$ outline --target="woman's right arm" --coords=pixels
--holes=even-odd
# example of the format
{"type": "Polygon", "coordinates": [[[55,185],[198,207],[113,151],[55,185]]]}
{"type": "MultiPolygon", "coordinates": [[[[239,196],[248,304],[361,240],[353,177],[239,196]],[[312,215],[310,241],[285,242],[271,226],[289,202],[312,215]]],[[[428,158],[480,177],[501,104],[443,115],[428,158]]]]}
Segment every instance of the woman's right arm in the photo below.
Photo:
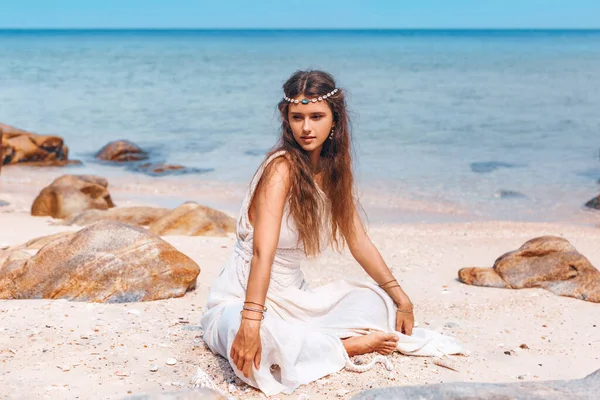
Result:
{"type": "MultiPolygon", "coordinates": [[[[272,168],[268,168],[254,195],[251,205],[254,232],[253,243],[253,256],[251,262],[245,300],[248,306],[256,308],[256,304],[264,305],[269,284],[271,269],[279,238],[285,203],[290,187],[290,172],[288,162],[285,158],[281,157],[272,162],[272,168]]],[[[253,363],[258,370],[261,361],[260,320],[262,315],[258,312],[243,310],[240,327],[232,345],[230,355],[233,362],[236,366],[245,376],[249,377],[253,363]]]]}

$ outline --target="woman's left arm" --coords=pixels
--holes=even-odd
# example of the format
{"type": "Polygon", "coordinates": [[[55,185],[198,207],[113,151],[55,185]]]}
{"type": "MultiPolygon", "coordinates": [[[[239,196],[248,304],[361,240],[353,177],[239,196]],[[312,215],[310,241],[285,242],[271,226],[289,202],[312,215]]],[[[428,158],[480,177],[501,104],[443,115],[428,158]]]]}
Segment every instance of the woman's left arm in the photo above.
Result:
{"type": "Polygon", "coordinates": [[[352,236],[346,239],[350,252],[355,259],[373,280],[388,293],[397,306],[396,321],[396,330],[407,335],[411,335],[414,324],[413,304],[408,296],[404,291],[396,280],[377,249],[368,236],[356,209],[355,209],[353,221],[354,228],[352,236]]]}

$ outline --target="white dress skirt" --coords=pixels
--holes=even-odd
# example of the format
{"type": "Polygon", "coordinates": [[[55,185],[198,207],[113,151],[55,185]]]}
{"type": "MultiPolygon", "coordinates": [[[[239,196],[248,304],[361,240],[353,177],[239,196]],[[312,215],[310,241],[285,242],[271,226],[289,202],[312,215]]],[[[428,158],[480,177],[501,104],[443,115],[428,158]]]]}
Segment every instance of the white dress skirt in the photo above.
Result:
{"type": "Polygon", "coordinates": [[[243,203],[237,226],[237,240],[235,250],[211,288],[206,309],[201,321],[204,340],[212,351],[226,358],[239,378],[269,396],[282,392],[290,394],[299,386],[339,371],[344,367],[354,370],[364,370],[371,366],[355,366],[350,360],[340,339],[380,331],[398,334],[399,338],[397,350],[406,355],[436,356],[464,353],[462,345],[455,339],[430,330],[414,328],[411,337],[395,331],[396,308],[391,298],[377,285],[369,282],[349,281],[344,280],[330,283],[316,288],[308,288],[299,265],[306,257],[298,242],[291,218],[283,218],[278,246],[273,264],[265,305],[268,309],[260,329],[262,360],[258,370],[253,365],[251,375],[248,379],[239,371],[229,356],[232,345],[240,325],[252,254],[253,230],[248,218],[249,204],[266,165],[284,152],[274,154],[263,163],[252,181],[243,203]]]}

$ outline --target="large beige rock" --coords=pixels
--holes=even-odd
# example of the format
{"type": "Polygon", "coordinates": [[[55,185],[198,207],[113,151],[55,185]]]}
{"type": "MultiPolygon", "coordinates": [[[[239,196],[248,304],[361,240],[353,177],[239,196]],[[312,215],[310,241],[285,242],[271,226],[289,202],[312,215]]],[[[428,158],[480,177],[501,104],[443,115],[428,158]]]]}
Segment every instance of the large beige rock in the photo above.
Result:
{"type": "Polygon", "coordinates": [[[138,161],[147,159],[148,157],[147,153],[134,143],[127,140],[120,140],[116,141],[110,142],[96,153],[95,157],[101,160],[115,162],[123,162],[138,161]]]}
{"type": "Polygon", "coordinates": [[[234,233],[236,228],[234,219],[223,212],[206,207],[195,203],[189,202],[178,207],[162,218],[156,221],[149,226],[149,230],[154,233],[161,236],[167,235],[210,236],[225,236],[229,233],[234,233]]]}
{"type": "Polygon", "coordinates": [[[52,135],[40,135],[22,130],[5,124],[0,124],[0,160],[0,164],[4,165],[8,164],[27,163],[28,165],[45,166],[61,166],[71,164],[78,164],[81,162],[68,159],[68,148],[61,137],[52,135]]]}
{"type": "Polygon", "coordinates": [[[194,289],[200,269],[194,261],[157,236],[144,229],[116,222],[104,221],[89,226],[75,233],[63,234],[53,238],[39,239],[37,243],[48,241],[33,257],[25,250],[14,250],[0,266],[0,299],[66,299],[74,301],[101,302],[126,302],[155,300],[182,296],[189,290],[194,289]]]}
{"type": "Polygon", "coordinates": [[[61,219],[70,217],[89,209],[99,209],[104,210],[114,207],[114,205],[107,189],[108,183],[105,179],[97,176],[87,175],[63,175],[52,182],[48,187],[44,188],[33,202],[31,210],[31,214],[35,216],[50,216],[61,219]]]}
{"type": "Polygon", "coordinates": [[[458,274],[461,282],[472,285],[515,289],[541,287],[561,296],[572,297],[592,302],[600,302],[600,272],[565,239],[553,236],[544,236],[530,240],[514,251],[504,254],[495,261],[493,268],[462,268],[458,274]]]}
{"type": "Polygon", "coordinates": [[[68,225],[76,225],[83,226],[100,221],[106,220],[111,221],[116,221],[137,226],[147,226],[169,214],[170,210],[166,208],[162,208],[143,206],[136,206],[134,207],[118,207],[105,210],[94,209],[85,211],[69,219],[65,224],[68,225]]]}

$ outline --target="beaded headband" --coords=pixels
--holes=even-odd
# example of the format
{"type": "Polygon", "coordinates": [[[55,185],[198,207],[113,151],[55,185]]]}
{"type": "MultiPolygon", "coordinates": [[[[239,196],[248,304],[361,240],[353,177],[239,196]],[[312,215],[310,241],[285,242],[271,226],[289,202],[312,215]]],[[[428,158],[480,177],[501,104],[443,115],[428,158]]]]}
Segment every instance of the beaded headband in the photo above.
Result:
{"type": "Polygon", "coordinates": [[[319,98],[307,99],[305,98],[301,100],[295,100],[286,96],[284,96],[284,100],[285,100],[291,103],[298,104],[298,103],[307,104],[310,102],[316,103],[318,101],[322,101],[332,96],[336,93],[337,93],[339,89],[338,90],[337,88],[332,91],[322,96],[317,97],[319,98]]]}

